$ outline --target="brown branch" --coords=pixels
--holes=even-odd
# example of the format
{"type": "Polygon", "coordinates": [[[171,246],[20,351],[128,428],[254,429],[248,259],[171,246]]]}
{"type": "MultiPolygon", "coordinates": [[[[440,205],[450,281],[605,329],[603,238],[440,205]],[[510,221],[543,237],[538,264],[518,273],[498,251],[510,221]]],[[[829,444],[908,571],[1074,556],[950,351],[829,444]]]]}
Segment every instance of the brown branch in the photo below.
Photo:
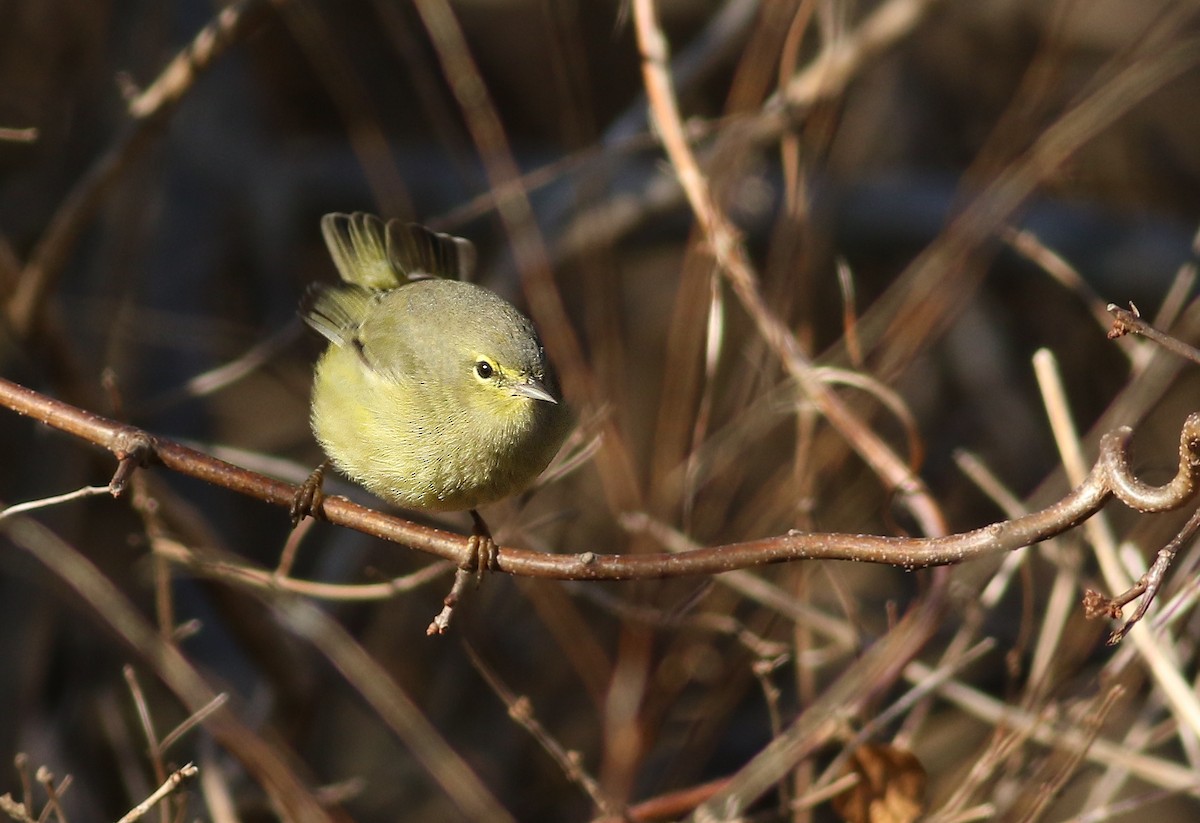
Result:
{"type": "Polygon", "coordinates": [[[608,817],[617,814],[617,805],[603,790],[596,779],[589,774],[583,765],[583,757],[580,752],[568,749],[550,734],[534,714],[532,701],[526,696],[514,693],[484,661],[474,648],[464,642],[463,647],[472,665],[499,699],[505,704],[509,717],[529,733],[558,766],[566,778],[585,792],[599,811],[608,817]]]}
{"type": "MultiPolygon", "coordinates": [[[[1181,431],[1179,466],[1175,478],[1163,486],[1153,487],[1137,479],[1131,471],[1129,453],[1132,430],[1123,426],[1102,437],[1099,458],[1087,478],[1063,498],[1039,511],[967,532],[934,538],[912,538],[849,534],[792,532],[764,539],[675,553],[619,555],[588,552],[566,555],[499,547],[496,569],[512,575],[570,580],[628,580],[714,574],[754,566],[798,560],[827,559],[879,563],[913,569],[955,564],[983,556],[1019,549],[1069,530],[1097,512],[1113,495],[1137,511],[1158,512],[1179,508],[1195,496],[1200,469],[1200,412],[1188,416],[1181,431]]],[[[122,456],[144,448],[145,464],[155,464],[288,509],[298,487],[236,466],[176,442],[89,412],[0,378],[0,404],[122,456]]],[[[471,549],[467,537],[420,525],[364,507],[340,497],[328,497],[323,511],[330,522],[453,561],[461,567],[470,561],[471,549]]]]}
{"type": "Polygon", "coordinates": [[[865,423],[817,377],[814,365],[788,327],[770,309],[759,287],[739,233],[718,204],[690,146],[676,99],[669,66],[669,46],[658,24],[652,0],[636,0],[633,4],[639,48],[643,57],[643,76],[653,116],[665,150],[705,237],[711,255],[765,341],[773,350],[786,370],[820,412],[891,489],[900,492],[899,499],[916,518],[927,535],[942,535],[946,530],[941,513],[923,485],[906,464],[865,423]]]}
{"type": "MultiPolygon", "coordinates": [[[[164,640],[134,606],[88,559],[44,526],[27,517],[15,517],[0,521],[0,529],[11,543],[35,559],[74,593],[73,601],[138,655],[190,712],[200,712],[210,705],[218,695],[176,646],[164,640]]],[[[321,821],[337,819],[337,815],[326,811],[293,768],[294,756],[277,742],[269,742],[234,713],[226,704],[204,717],[204,727],[214,740],[245,767],[270,798],[275,813],[283,820],[321,821]]]]}
{"type": "Polygon", "coordinates": [[[1106,308],[1113,317],[1112,325],[1108,333],[1109,339],[1115,339],[1128,334],[1138,334],[1156,343],[1165,349],[1194,363],[1200,364],[1200,349],[1191,346],[1172,336],[1157,329],[1142,319],[1135,306],[1128,310],[1109,303],[1106,308]]]}
{"type": "Polygon", "coordinates": [[[257,13],[267,6],[263,0],[242,0],[221,11],[167,66],[147,89],[130,99],[128,106],[131,122],[106,153],[97,160],[67,196],[52,218],[28,259],[13,293],[8,296],[3,311],[16,334],[24,339],[36,328],[45,299],[53,288],[87,222],[93,215],[116,180],[159,132],[159,127],[205,69],[259,17],[257,13]]]}

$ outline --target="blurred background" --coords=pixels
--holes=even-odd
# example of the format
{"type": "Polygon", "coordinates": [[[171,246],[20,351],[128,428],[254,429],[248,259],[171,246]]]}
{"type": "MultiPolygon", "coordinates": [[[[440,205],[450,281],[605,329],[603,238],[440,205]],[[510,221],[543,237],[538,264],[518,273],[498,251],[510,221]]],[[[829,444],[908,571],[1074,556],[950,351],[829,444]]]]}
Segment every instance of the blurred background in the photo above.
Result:
{"type": "MultiPolygon", "coordinates": [[[[294,315],[306,284],[336,277],[317,228],[323,213],[361,210],[425,223],[476,243],[481,281],[525,308],[540,328],[581,426],[541,485],[484,511],[500,544],[558,552],[664,552],[664,534],[712,546],[800,530],[917,535],[923,526],[800,394],[716,267],[650,125],[632,9],[627,4],[562,0],[276,0],[269,2],[13,0],[0,4],[0,282],[4,377],[294,483],[322,459],[306,424],[311,365],[321,346],[294,315]],[[190,52],[195,76],[163,71],[190,52]]],[[[1200,5],[1186,0],[884,0],[659,0],[677,93],[705,178],[741,234],[767,303],[813,360],[885,388],[831,384],[874,432],[914,465],[953,532],[1007,516],[960,468],[970,452],[1016,500],[1044,506],[1069,487],[1030,358],[1051,351],[1088,462],[1104,429],[1134,425],[1138,471],[1153,483],[1174,475],[1180,425],[1197,397],[1195,370],[1139,340],[1107,341],[1104,303],[1130,303],[1187,341],[1200,332],[1193,267],[1200,198],[1200,5]]],[[[824,561],[758,568],[733,588],[727,578],[596,584],[490,577],[466,599],[447,637],[425,638],[450,577],[374,601],[305,597],[380,668],[497,804],[517,820],[682,819],[810,707],[931,587],[930,573],[824,561]],[[540,737],[512,718],[495,681],[528,700],[540,737]],[[574,751],[592,786],[546,752],[548,740],[574,751]]],[[[813,794],[840,776],[856,733],[922,679],[917,664],[873,684],[746,813],[754,820],[928,819],[1195,820],[1200,756],[1189,544],[1155,609],[1174,598],[1170,624],[1156,624],[1158,658],[1128,640],[1114,651],[1078,605],[1085,587],[1115,593],[1094,559],[1098,533],[1120,547],[1132,580],[1189,514],[1138,515],[1114,503],[1102,528],[951,572],[948,604],[915,661],[933,668],[991,637],[947,692],[885,718],[865,739],[910,753],[928,778],[925,793],[895,788],[893,817],[865,817],[813,794]],[[1163,665],[1184,689],[1164,697],[1163,665]]],[[[202,556],[275,569],[290,531],[285,510],[153,468],[131,502],[101,495],[32,515],[172,647],[258,742],[338,820],[462,820],[481,817],[362,694],[361,682],[299,626],[283,595],[155,554],[164,539],[202,556]]],[[[22,792],[16,753],[70,781],[61,819],[114,820],[152,791],[166,770],[194,760],[206,776],[173,801],[172,819],[276,820],[262,763],[203,724],[150,755],[146,716],[160,738],[196,710],[96,607],[10,533],[0,555],[0,791],[22,792]]],[[[109,481],[112,457],[11,413],[0,413],[0,501],[18,503],[109,481]]],[[[303,538],[293,575],[352,587],[422,570],[431,557],[320,523],[303,538]]],[[[336,479],[331,490],[372,506],[384,505],[336,479]]],[[[411,517],[462,532],[469,519],[411,517]]]]}

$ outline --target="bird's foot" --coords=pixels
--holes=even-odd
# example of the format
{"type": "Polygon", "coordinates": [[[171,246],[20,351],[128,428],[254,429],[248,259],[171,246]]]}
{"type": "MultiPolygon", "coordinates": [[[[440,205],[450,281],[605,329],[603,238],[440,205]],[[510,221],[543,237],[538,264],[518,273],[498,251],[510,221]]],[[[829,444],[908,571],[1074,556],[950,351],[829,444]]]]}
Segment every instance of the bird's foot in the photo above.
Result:
{"type": "Polygon", "coordinates": [[[443,608],[427,628],[427,635],[444,634],[450,625],[454,610],[460,601],[469,581],[473,580],[477,589],[486,573],[498,569],[499,551],[484,520],[475,509],[471,509],[474,529],[468,540],[468,554],[464,563],[456,570],[455,578],[450,591],[443,601],[443,608]]]}
{"type": "Polygon", "coordinates": [[[315,519],[324,517],[322,506],[324,502],[323,480],[325,472],[329,466],[329,462],[325,461],[315,468],[298,490],[291,503],[290,512],[292,527],[295,528],[305,517],[310,516],[315,519]]]}

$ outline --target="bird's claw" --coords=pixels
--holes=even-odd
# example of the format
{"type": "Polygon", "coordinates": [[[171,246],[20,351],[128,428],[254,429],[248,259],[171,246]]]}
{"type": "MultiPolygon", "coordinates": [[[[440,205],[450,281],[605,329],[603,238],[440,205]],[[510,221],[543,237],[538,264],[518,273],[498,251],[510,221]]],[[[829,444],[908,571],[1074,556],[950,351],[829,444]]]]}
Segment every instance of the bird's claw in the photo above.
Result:
{"type": "Polygon", "coordinates": [[[329,464],[324,462],[313,470],[313,471],[299,488],[293,499],[289,511],[293,529],[308,515],[315,519],[324,516],[323,507],[325,496],[323,489],[323,482],[324,474],[329,464]]]}

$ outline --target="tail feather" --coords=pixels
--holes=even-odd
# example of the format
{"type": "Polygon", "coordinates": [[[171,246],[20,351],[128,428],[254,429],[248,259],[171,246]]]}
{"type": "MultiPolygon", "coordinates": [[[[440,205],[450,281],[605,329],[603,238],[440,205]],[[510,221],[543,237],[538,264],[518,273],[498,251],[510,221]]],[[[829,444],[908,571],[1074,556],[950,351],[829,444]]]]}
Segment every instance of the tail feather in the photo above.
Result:
{"type": "Polygon", "coordinates": [[[322,217],[321,228],[327,246],[343,281],[370,289],[383,290],[395,288],[413,280],[439,278],[468,280],[472,276],[476,258],[475,248],[468,240],[450,235],[435,232],[418,224],[392,220],[385,223],[374,215],[358,212],[352,214],[332,213],[322,217]]]}
{"type": "Polygon", "coordinates": [[[427,279],[431,277],[462,280],[469,280],[473,274],[476,257],[474,245],[466,239],[433,231],[416,223],[402,223],[394,219],[386,225],[386,241],[388,258],[395,270],[401,272],[409,279],[427,279]]]}
{"type": "Polygon", "coordinates": [[[383,290],[397,287],[407,279],[393,267],[388,255],[387,228],[381,219],[373,215],[357,212],[353,214],[330,213],[321,219],[321,230],[327,246],[343,281],[367,288],[383,290]]]}

